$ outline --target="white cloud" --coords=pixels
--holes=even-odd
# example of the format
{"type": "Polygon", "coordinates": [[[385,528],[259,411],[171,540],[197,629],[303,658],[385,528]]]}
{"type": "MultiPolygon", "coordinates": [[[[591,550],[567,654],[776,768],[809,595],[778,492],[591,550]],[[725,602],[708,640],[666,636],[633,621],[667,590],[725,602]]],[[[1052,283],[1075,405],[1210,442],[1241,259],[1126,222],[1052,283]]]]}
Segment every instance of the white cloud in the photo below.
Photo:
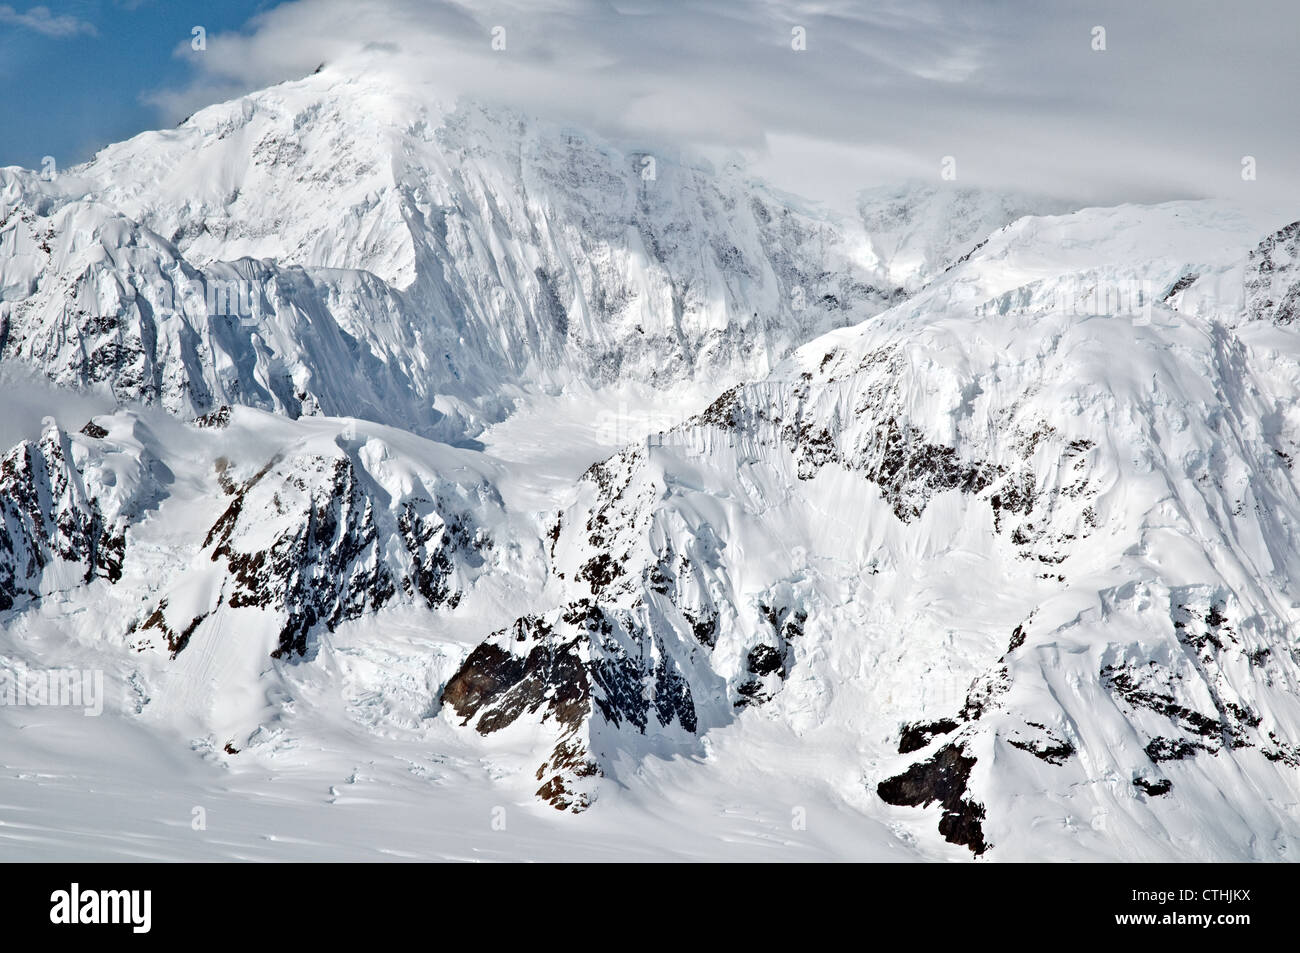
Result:
{"type": "Polygon", "coordinates": [[[640,0],[516,0],[467,7],[444,0],[295,0],[257,16],[242,32],[210,36],[206,53],[178,50],[196,64],[194,83],[153,97],[174,119],[212,101],[308,72],[321,62],[344,63],[368,44],[371,66],[423,77],[450,93],[464,93],[626,137],[759,150],[764,168],[784,187],[842,199],[882,178],[937,174],[942,156],[956,156],[960,179],[972,184],[1031,189],[1088,201],[1150,200],[1204,193],[1300,202],[1300,131],[1289,118],[1300,71],[1290,46],[1300,29],[1300,5],[1261,0],[1231,6],[1197,0],[1096,1],[1082,12],[988,0],[889,0],[869,5],[845,1],[703,0],[687,4],[640,0]],[[1258,158],[1259,180],[1246,185],[1238,174],[1244,154],[1258,158]],[[1107,50],[1092,50],[1092,27],[1106,26],[1107,50]],[[806,31],[806,51],[790,48],[795,26],[806,31]],[[492,50],[492,29],[505,28],[506,50],[492,50]]]}
{"type": "Polygon", "coordinates": [[[24,12],[20,12],[10,5],[0,3],[0,23],[7,23],[32,30],[51,37],[63,38],[81,35],[96,35],[97,31],[93,24],[71,15],[54,15],[46,6],[35,6],[24,12]]]}

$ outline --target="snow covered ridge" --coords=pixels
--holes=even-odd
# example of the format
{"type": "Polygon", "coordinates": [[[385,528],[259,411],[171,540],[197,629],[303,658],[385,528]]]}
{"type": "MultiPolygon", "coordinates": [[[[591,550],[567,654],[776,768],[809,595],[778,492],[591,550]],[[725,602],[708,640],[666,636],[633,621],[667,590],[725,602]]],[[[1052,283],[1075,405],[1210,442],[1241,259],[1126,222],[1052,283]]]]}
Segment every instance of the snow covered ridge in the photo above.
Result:
{"type": "Polygon", "coordinates": [[[432,610],[455,607],[485,566],[509,562],[512,540],[496,543],[506,519],[488,467],[475,467],[467,454],[381,428],[359,431],[356,422],[324,420],[310,428],[241,409],[223,408],[189,427],[176,423],[162,436],[132,411],[97,416],[74,434],[48,419],[40,442],[23,441],[0,461],[5,532],[0,537],[0,607],[19,612],[86,586],[76,598],[125,610],[118,627],[99,633],[135,652],[163,652],[175,660],[203,628],[225,616],[263,634],[268,653],[275,658],[310,655],[308,635],[397,602],[416,602],[432,610]]]}

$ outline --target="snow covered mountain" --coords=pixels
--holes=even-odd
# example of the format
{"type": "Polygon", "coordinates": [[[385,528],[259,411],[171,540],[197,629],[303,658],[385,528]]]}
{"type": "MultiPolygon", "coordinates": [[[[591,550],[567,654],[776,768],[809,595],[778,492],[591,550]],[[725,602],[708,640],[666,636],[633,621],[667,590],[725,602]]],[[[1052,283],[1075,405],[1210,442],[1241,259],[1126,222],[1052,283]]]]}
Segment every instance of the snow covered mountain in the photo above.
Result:
{"type": "Polygon", "coordinates": [[[797,345],[826,330],[859,322],[900,297],[907,270],[878,260],[861,228],[791,204],[733,166],[715,169],[703,161],[620,148],[576,131],[469,104],[442,106],[428,90],[328,71],[202,111],[172,131],[139,135],[49,183],[19,170],[1,171],[0,357],[25,361],[61,383],[106,383],[116,395],[191,416],[234,402],[282,413],[359,416],[446,439],[464,438],[503,418],[521,395],[635,379],[666,387],[711,375],[727,381],[762,373],[797,345]]]}
{"type": "MultiPolygon", "coordinates": [[[[513,856],[560,856],[581,842],[705,857],[787,847],[803,856],[1026,859],[1286,859],[1300,849],[1300,651],[1297,647],[1300,414],[1300,226],[1211,201],[1082,210],[952,187],[913,185],[862,192],[856,219],[836,218],[777,193],[735,166],[608,143],[580,131],[332,69],[197,113],[174,130],[137,136],[49,183],[24,170],[0,169],[0,356],[11,446],[0,458],[0,676],[39,666],[96,666],[117,690],[99,733],[110,748],[128,731],[202,753],[204,776],[236,779],[250,800],[281,784],[325,787],[353,830],[374,830],[363,805],[389,804],[393,831],[434,824],[423,855],[468,856],[463,830],[482,804],[512,803],[531,825],[513,856]],[[637,831],[669,814],[680,832],[643,844],[637,831]],[[349,798],[338,786],[370,783],[371,794],[349,798]]],[[[0,783],[6,802],[76,803],[20,746],[0,783]]],[[[150,784],[169,790],[176,772],[137,739],[122,749],[150,784]]],[[[26,709],[0,707],[22,738],[42,724],[26,709]]],[[[252,856],[250,819],[232,855],[252,856]]]]}

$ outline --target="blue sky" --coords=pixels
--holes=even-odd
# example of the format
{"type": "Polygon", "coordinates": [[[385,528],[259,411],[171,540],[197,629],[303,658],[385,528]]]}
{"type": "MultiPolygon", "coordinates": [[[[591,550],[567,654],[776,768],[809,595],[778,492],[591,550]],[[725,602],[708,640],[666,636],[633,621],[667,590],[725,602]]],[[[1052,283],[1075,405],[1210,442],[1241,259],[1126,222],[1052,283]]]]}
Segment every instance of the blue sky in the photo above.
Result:
{"type": "Polygon", "coordinates": [[[276,5],[274,0],[222,0],[210,3],[190,3],[167,0],[0,0],[0,165],[40,166],[43,155],[52,155],[63,168],[90,157],[99,147],[159,125],[163,113],[148,98],[159,90],[186,83],[194,70],[188,43],[194,25],[202,25],[211,33],[241,29],[254,14],[276,5]]]}

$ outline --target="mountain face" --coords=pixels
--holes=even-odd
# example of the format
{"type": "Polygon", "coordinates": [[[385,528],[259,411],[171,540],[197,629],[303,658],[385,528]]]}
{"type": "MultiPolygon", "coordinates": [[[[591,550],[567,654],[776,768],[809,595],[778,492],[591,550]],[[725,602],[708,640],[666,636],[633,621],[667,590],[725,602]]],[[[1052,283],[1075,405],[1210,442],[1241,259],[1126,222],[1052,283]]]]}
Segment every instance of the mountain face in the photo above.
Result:
{"type": "Polygon", "coordinates": [[[62,384],[106,384],[116,396],[192,417],[224,404],[253,406],[293,417],[317,413],[368,418],[446,440],[471,438],[529,394],[638,379],[663,388],[705,378],[736,379],[762,373],[795,346],[831,328],[857,323],[901,297],[908,273],[875,260],[859,228],[792,205],[738,169],[619,148],[578,132],[471,105],[441,106],[418,91],[326,72],[197,113],[173,131],[140,135],[50,183],[16,169],[0,172],[4,217],[0,227],[0,358],[28,363],[62,384]]]}
{"type": "Polygon", "coordinates": [[[253,411],[224,409],[167,438],[130,410],[94,418],[77,433],[68,433],[49,417],[41,441],[19,443],[0,464],[5,490],[4,608],[20,609],[100,580],[124,585],[146,604],[124,631],[137,651],[164,647],[174,659],[208,618],[239,609],[260,610],[236,615],[276,632],[272,657],[308,654],[308,635],[317,625],[329,628],[397,601],[413,601],[432,610],[455,607],[484,566],[504,558],[493,542],[506,518],[489,471],[438,445],[419,448],[431,461],[388,443],[402,432],[359,431],[356,424],[290,429],[253,411]],[[155,564],[145,567],[126,557],[129,549],[148,548],[155,564]],[[149,577],[131,580],[133,566],[149,577]]]}
{"type": "Polygon", "coordinates": [[[349,740],[374,763],[409,759],[407,740],[438,753],[407,772],[427,781],[430,813],[455,795],[441,773],[452,755],[487,765],[469,796],[543,805],[550,824],[602,824],[632,803],[688,805],[679,778],[715,775],[784,814],[815,797],[849,830],[870,830],[880,856],[1012,859],[1285,859],[1300,847],[1293,801],[1300,760],[1296,453],[1300,453],[1300,228],[1208,201],[1076,210],[968,190],[913,186],[865,191],[852,221],[804,208],[733,167],[617,146],[571,129],[326,69],[110,148],[54,182],[0,169],[0,355],[72,393],[0,458],[0,660],[93,657],[124,690],[117,717],[189,743],[228,771],[303,771],[349,740]],[[655,405],[704,398],[673,422],[596,434],[594,420],[627,385],[655,405]],[[88,414],[86,390],[117,406],[88,414]]]}
{"type": "Polygon", "coordinates": [[[1232,262],[1197,266],[1198,282],[1186,282],[1189,263],[1113,257],[1143,232],[1229,233],[1242,225],[1191,205],[1016,222],[938,285],[870,322],[814,340],[763,380],[729,389],[699,416],[591,467],[551,530],[551,572],[571,601],[555,618],[521,620],[472,652],[443,695],[457,716],[487,734],[527,713],[555,727],[557,743],[538,793],[562,808],[584,806],[621,749],[690,753],[700,734],[757,713],[806,726],[808,744],[837,751],[866,711],[894,751],[877,750],[876,794],[889,806],[940,805],[938,834],[978,854],[1026,839],[1025,829],[1053,818],[1102,817],[1080,842],[1175,831],[1193,855],[1212,855],[1259,823],[1294,837],[1273,802],[1294,785],[1300,742],[1294,613],[1297,412],[1286,306],[1300,275],[1287,269],[1296,227],[1288,226],[1232,262]],[[1044,232],[1097,264],[1058,280],[1092,289],[1147,285],[1161,303],[1120,314],[1098,313],[1087,300],[1064,310],[1044,279],[1008,295],[1005,277],[1040,257],[1044,232]],[[1216,314],[1185,315],[1197,283],[1236,286],[1237,299],[1215,291],[1216,314]],[[1248,777],[1253,796],[1225,818],[1220,799],[1248,777]]]}

